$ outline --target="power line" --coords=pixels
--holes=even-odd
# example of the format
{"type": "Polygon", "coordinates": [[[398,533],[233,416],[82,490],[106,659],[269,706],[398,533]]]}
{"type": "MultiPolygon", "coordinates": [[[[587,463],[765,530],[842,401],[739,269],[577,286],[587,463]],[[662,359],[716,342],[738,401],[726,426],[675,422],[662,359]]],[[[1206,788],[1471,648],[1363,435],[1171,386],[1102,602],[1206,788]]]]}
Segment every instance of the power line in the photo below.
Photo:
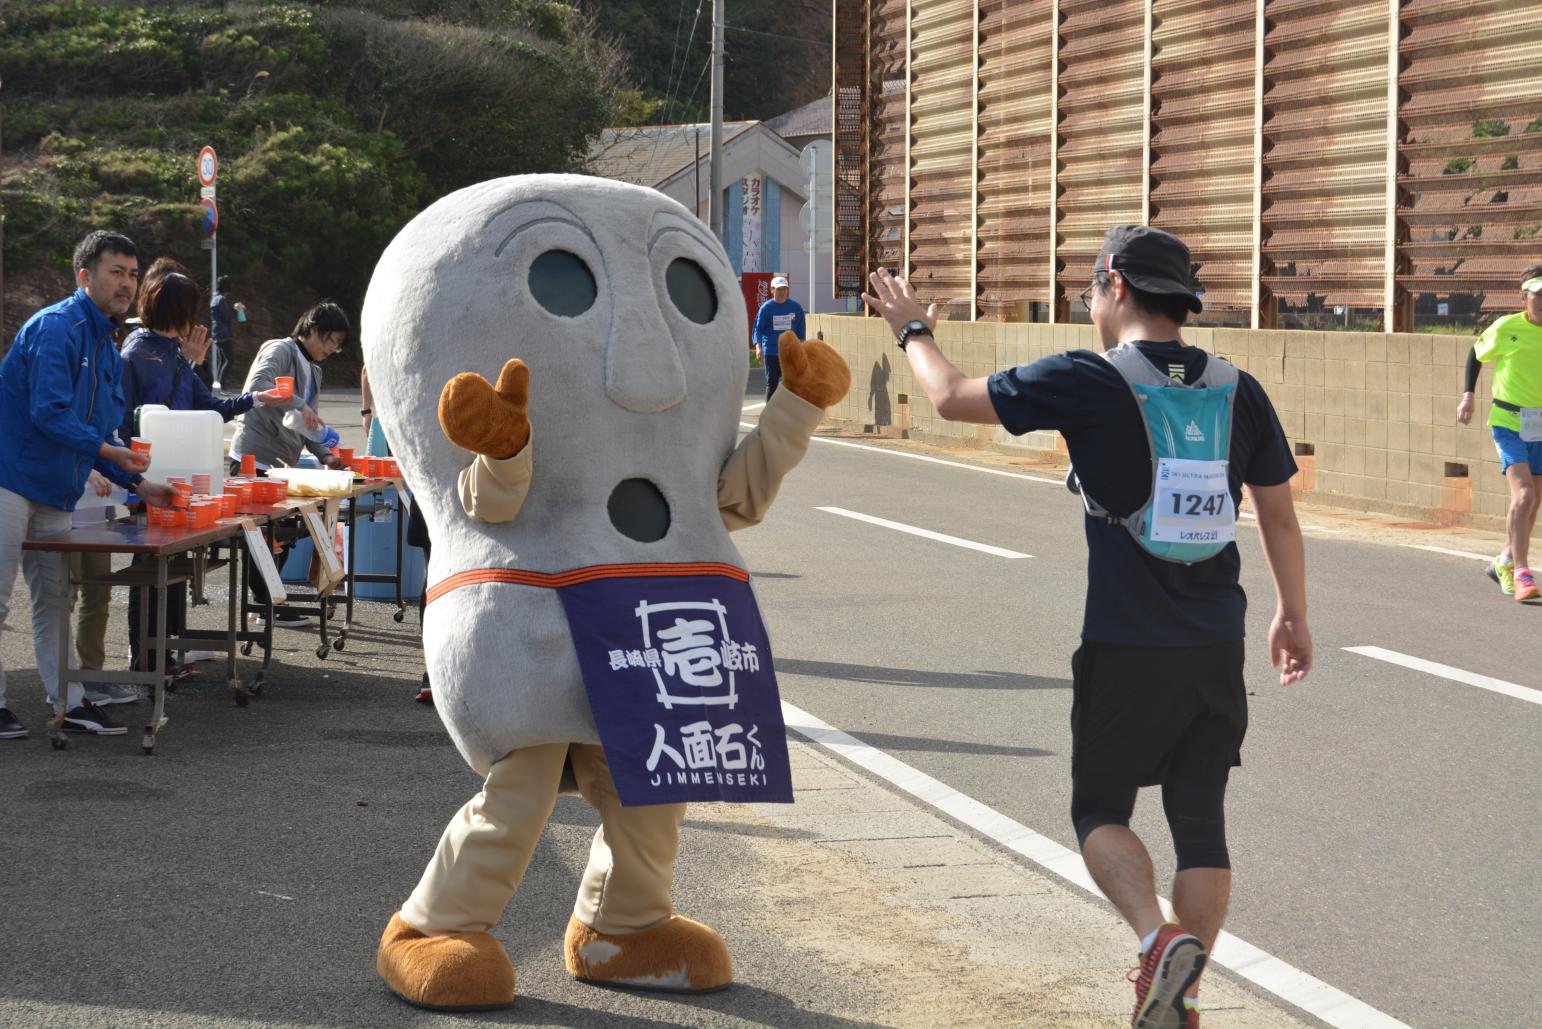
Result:
{"type": "Polygon", "coordinates": [[[775,33],[733,25],[724,25],[727,30],[742,33],[792,41],[796,41],[812,45],[830,48],[833,44],[827,41],[817,40],[804,37],[775,33]]]}
{"type": "MultiPolygon", "coordinates": [[[[673,83],[675,75],[676,59],[679,53],[678,40],[680,26],[683,21],[683,13],[687,0],[682,0],[677,15],[677,23],[671,58],[671,67],[666,82],[666,93],[662,109],[665,124],[669,122],[669,110],[674,89],[673,83]]],[[[661,132],[655,141],[647,166],[645,174],[650,182],[663,133],[661,132]]],[[[698,0],[697,17],[699,18],[701,0],[698,0]]],[[[692,36],[694,35],[695,23],[693,19],[692,36]]],[[[684,60],[681,64],[683,78],[684,60]]],[[[686,57],[688,58],[688,42],[686,57]]]]}

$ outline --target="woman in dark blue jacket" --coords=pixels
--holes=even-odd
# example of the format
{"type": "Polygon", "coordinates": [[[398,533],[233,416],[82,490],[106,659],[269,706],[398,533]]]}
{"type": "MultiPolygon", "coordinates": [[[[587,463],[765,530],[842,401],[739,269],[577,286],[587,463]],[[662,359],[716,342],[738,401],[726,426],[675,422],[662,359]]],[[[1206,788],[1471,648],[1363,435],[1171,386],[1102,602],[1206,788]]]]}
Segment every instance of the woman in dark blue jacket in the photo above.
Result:
{"type": "Polygon", "coordinates": [[[251,392],[228,398],[216,397],[193,370],[206,354],[210,342],[207,328],[197,323],[201,308],[199,287],[187,276],[174,272],[146,283],[139,297],[139,315],[142,326],[126,339],[120,355],[124,366],[122,383],[125,400],[125,419],[121,431],[125,440],[134,437],[134,412],[141,405],[161,404],[173,410],[215,410],[227,422],[251,409],[267,395],[251,392]]]}
{"type": "MultiPolygon", "coordinates": [[[[228,399],[214,396],[193,368],[206,356],[210,338],[207,328],[197,323],[201,310],[201,290],[191,278],[176,271],[146,280],[140,292],[137,311],[142,325],[125,340],[120,356],[123,366],[122,387],[126,406],[121,435],[126,441],[136,435],[136,409],[143,405],[160,404],[172,410],[214,410],[227,422],[251,409],[256,404],[278,404],[286,401],[272,393],[248,392],[228,399]]],[[[167,598],[168,625],[172,634],[180,633],[185,623],[186,586],[173,587],[167,598]]],[[[129,635],[134,667],[139,667],[139,590],[130,590],[129,635]]],[[[150,610],[153,623],[154,598],[150,610]]]]}

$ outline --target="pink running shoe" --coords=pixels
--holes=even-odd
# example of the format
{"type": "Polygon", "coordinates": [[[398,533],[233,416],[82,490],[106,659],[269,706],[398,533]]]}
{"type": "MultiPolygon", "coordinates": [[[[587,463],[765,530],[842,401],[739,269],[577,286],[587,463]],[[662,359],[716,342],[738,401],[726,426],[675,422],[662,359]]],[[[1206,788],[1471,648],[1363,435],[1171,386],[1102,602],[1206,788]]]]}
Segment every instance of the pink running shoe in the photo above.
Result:
{"type": "Polygon", "coordinates": [[[1143,956],[1135,983],[1136,1003],[1131,1022],[1132,1029],[1184,1029],[1189,1019],[1183,1003],[1183,995],[1201,973],[1206,962],[1206,952],[1200,941],[1176,923],[1163,923],[1156,938],[1143,956]]]}

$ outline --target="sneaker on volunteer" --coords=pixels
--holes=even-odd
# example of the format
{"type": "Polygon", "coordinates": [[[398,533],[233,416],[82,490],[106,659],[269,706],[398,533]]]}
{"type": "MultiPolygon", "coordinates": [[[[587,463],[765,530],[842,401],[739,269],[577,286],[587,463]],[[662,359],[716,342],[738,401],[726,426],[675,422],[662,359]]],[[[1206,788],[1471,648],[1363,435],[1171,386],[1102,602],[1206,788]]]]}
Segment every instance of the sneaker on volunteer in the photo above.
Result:
{"type": "Polygon", "coordinates": [[[0,740],[25,738],[28,734],[28,729],[17,719],[8,708],[0,707],[0,740]]]}
{"type": "Polygon", "coordinates": [[[68,732],[107,736],[125,735],[128,730],[125,726],[110,719],[94,704],[88,701],[66,712],[63,723],[63,731],[68,732]]]}
{"type": "Polygon", "coordinates": [[[1514,578],[1514,566],[1513,561],[1501,560],[1502,555],[1496,557],[1486,570],[1489,578],[1498,584],[1503,594],[1507,595],[1513,595],[1515,591],[1514,578]]]}
{"type": "Polygon", "coordinates": [[[1135,980],[1136,1005],[1131,1020],[1132,1029],[1184,1029],[1187,1012],[1184,1003],[1184,994],[1202,972],[1207,957],[1204,948],[1199,940],[1176,923],[1165,923],[1158,929],[1155,939],[1144,953],[1135,980]]]}
{"type": "MultiPolygon", "coordinates": [[[[273,623],[274,627],[295,628],[302,628],[311,625],[309,617],[298,613],[285,606],[279,605],[274,607],[274,614],[273,623]]],[[[264,620],[264,616],[260,614],[256,617],[259,622],[264,620]]]]}
{"type": "Polygon", "coordinates": [[[85,687],[84,694],[87,701],[98,706],[107,706],[139,702],[143,698],[138,687],[131,684],[105,683],[94,683],[85,687]]]}
{"type": "Polygon", "coordinates": [[[1514,598],[1518,601],[1525,601],[1535,599],[1542,595],[1542,591],[1538,588],[1531,570],[1518,568],[1514,572],[1514,598]]]}

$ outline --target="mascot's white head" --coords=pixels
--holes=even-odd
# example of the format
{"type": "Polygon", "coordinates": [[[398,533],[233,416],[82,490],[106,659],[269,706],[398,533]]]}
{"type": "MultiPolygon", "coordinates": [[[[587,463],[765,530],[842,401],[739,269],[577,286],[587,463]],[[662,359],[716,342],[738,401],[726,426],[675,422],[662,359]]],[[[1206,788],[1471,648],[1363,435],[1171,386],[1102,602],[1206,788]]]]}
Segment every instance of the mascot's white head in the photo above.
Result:
{"type": "Polygon", "coordinates": [[[725,560],[732,552],[715,506],[716,478],[736,439],[748,365],[747,313],[736,278],[722,248],[692,212],[657,191],[588,176],[540,176],[502,178],[469,187],[437,201],[402,230],[380,259],[363,309],[362,334],[375,407],[414,495],[423,503],[435,544],[431,579],[471,567],[508,566],[553,570],[612,561],[725,560]],[[440,391],[457,372],[477,372],[493,382],[509,358],[521,358],[530,368],[531,491],[517,519],[502,526],[468,520],[456,500],[456,476],[473,457],[447,440],[436,419],[440,391]]]}

